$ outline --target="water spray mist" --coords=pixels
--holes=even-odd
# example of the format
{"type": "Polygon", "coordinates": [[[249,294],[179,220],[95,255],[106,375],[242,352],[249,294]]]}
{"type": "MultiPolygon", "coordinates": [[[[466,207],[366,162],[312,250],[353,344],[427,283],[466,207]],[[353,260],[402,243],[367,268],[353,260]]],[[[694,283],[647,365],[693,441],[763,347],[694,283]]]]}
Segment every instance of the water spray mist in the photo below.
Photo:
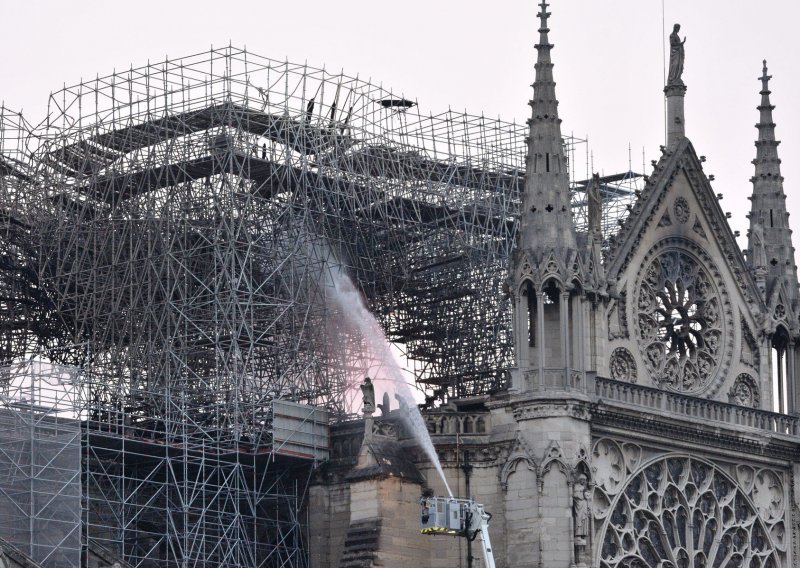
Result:
{"type": "Polygon", "coordinates": [[[428,431],[410,388],[403,375],[402,366],[391,349],[382,329],[373,315],[367,308],[360,294],[339,263],[333,262],[326,274],[327,284],[326,295],[336,306],[342,317],[348,321],[361,334],[368,346],[372,358],[381,365],[378,373],[392,382],[398,399],[407,410],[400,413],[404,424],[423,450],[440,475],[449,495],[452,495],[428,431]]]}

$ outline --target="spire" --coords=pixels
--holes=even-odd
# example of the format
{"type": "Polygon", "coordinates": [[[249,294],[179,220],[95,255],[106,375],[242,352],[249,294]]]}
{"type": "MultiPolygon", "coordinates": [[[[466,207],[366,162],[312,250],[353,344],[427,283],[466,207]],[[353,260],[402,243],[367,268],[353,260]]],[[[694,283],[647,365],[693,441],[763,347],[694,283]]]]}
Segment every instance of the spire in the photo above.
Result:
{"type": "Polygon", "coordinates": [[[785,277],[790,301],[794,302],[798,297],[796,269],[786,206],[778,152],[779,141],[775,138],[775,126],[772,115],[774,108],[770,101],[769,81],[771,77],[768,73],[766,61],[763,61],[763,75],[758,79],[762,82],[761,101],[759,109],[758,136],[756,143],[756,157],[752,162],[755,167],[755,174],[751,179],[753,186],[753,192],[751,197],[750,228],[748,235],[748,260],[755,271],[757,280],[762,288],[762,293],[770,294],[777,279],[785,277]]]}
{"type": "Polygon", "coordinates": [[[549,40],[547,1],[542,0],[538,15],[540,22],[533,88],[532,115],[529,121],[528,151],[517,246],[511,258],[508,284],[513,308],[514,339],[517,368],[512,377],[513,388],[520,392],[540,391],[545,389],[577,392],[586,388],[587,352],[596,352],[594,347],[587,347],[588,336],[583,318],[583,297],[593,286],[588,284],[602,281],[599,277],[592,280],[586,266],[593,265],[598,275],[602,272],[599,256],[592,256],[592,250],[583,238],[580,250],[572,215],[567,163],[562,139],[551,57],[552,45],[549,40]]]}
{"type": "MultiPolygon", "coordinates": [[[[757,154],[756,158],[753,162],[756,166],[755,176],[751,181],[755,183],[762,178],[774,178],[774,181],[781,181],[780,171],[777,147],[779,143],[775,137],[775,125],[773,121],[772,112],[775,108],[770,101],[769,81],[772,77],[768,73],[766,59],[763,63],[762,76],[758,79],[762,82],[761,103],[757,108],[759,112],[759,123],[755,126],[758,130],[758,138],[756,142],[757,154]]],[[[759,184],[760,188],[764,184],[759,184]]],[[[780,188],[782,192],[782,183],[780,188]]]]}
{"type": "Polygon", "coordinates": [[[576,249],[576,240],[570,205],[570,195],[567,166],[561,134],[551,56],[553,45],[549,43],[549,37],[547,2],[542,0],[538,16],[540,20],[539,41],[535,46],[537,53],[533,98],[529,103],[532,108],[532,116],[528,123],[529,127],[528,150],[521,222],[521,249],[576,249]]]}

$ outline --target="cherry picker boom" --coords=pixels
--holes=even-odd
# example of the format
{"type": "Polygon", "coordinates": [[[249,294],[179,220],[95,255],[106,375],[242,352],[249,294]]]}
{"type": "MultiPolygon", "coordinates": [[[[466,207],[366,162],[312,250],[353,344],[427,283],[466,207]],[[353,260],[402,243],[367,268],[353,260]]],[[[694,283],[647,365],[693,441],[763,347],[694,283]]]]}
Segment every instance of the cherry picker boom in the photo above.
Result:
{"type": "Polygon", "coordinates": [[[495,564],[489,534],[488,525],[492,515],[484,511],[484,506],[471,499],[459,499],[451,497],[424,497],[421,501],[422,508],[421,521],[421,533],[428,535],[447,535],[464,537],[472,541],[480,534],[486,568],[495,568],[495,564]]]}

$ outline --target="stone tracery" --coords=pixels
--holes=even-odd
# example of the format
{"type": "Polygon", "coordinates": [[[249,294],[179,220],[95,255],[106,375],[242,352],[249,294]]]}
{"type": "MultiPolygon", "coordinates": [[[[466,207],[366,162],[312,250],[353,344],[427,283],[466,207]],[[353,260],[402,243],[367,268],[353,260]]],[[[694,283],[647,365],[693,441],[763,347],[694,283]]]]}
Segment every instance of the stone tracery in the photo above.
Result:
{"type": "MultiPolygon", "coordinates": [[[[660,458],[631,474],[622,487],[615,482],[608,486],[599,481],[594,494],[595,515],[606,521],[601,533],[600,568],[632,567],[637,568],[695,568],[717,566],[744,566],[760,568],[777,568],[785,555],[783,487],[777,474],[769,470],[753,471],[745,467],[745,478],[734,480],[714,465],[703,460],[674,455],[660,458]],[[596,507],[602,503],[609,504],[605,509],[596,507]]],[[[595,448],[595,454],[616,455],[621,460],[621,453],[611,441],[601,441],[595,448]]]]}
{"type": "Polygon", "coordinates": [[[656,254],[645,268],[638,287],[637,309],[638,339],[645,365],[655,380],[671,390],[694,393],[705,390],[722,361],[724,323],[722,298],[708,271],[695,257],[680,249],[670,249],[656,254]]]}
{"type": "Polygon", "coordinates": [[[678,222],[682,224],[688,222],[690,215],[690,208],[687,200],[682,197],[678,197],[675,201],[673,207],[675,217],[678,222]]]}
{"type": "Polygon", "coordinates": [[[742,406],[757,408],[760,406],[760,395],[756,381],[749,373],[741,373],[737,378],[731,390],[730,397],[732,403],[742,406]]]}
{"type": "Polygon", "coordinates": [[[631,382],[636,382],[637,378],[637,372],[636,363],[634,358],[630,351],[623,347],[618,347],[612,353],[609,364],[611,377],[616,380],[631,382]]]}

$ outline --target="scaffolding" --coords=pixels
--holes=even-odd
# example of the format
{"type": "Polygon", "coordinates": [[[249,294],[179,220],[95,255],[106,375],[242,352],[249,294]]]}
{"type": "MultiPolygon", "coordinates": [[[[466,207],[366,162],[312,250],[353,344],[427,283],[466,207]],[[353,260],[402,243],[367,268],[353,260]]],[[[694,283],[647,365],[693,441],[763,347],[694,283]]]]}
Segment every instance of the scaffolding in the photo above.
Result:
{"type": "MultiPolygon", "coordinates": [[[[602,202],[601,229],[603,240],[603,251],[607,250],[609,246],[609,239],[615,235],[624,221],[628,216],[638,196],[644,187],[644,175],[629,170],[621,173],[599,176],[599,191],[602,202]]],[[[576,227],[580,231],[588,231],[588,205],[587,192],[593,179],[573,180],[571,184],[572,197],[571,204],[576,227]]]]}
{"type": "MultiPolygon", "coordinates": [[[[74,415],[82,425],[83,478],[82,543],[96,542],[136,566],[305,566],[304,498],[314,464],[325,457],[324,441],[294,455],[277,439],[276,414],[316,407],[318,423],[349,418],[360,406],[357,386],[372,363],[363,338],[341,324],[323,277],[336,263],[345,268],[432,403],[506,389],[513,358],[508,298],[502,287],[516,233],[528,127],[460,112],[422,113],[416,102],[353,76],[261,57],[229,47],[108,75],[51,94],[47,121],[33,129],[13,112],[2,111],[0,286],[0,361],[9,365],[33,354],[54,364],[80,369],[74,415]]],[[[604,227],[614,227],[621,193],[604,191],[604,227]]],[[[579,227],[581,185],[574,184],[579,227]]],[[[568,154],[585,141],[567,139],[568,154]]]]}
{"type": "Polygon", "coordinates": [[[77,395],[77,370],[32,360],[0,368],[0,533],[2,537],[45,567],[79,566],[81,557],[81,426],[74,412],[77,395]]]}

